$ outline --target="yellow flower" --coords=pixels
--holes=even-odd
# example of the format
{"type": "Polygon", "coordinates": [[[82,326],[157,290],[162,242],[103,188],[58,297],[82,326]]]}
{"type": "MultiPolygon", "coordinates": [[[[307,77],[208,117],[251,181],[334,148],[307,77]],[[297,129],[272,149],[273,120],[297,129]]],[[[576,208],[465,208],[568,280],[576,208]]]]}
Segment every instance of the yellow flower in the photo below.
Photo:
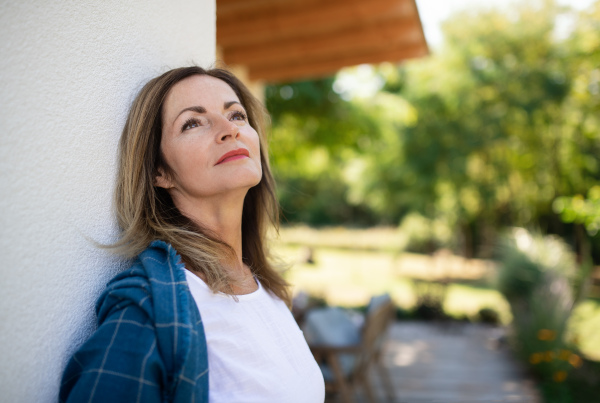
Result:
{"type": "Polygon", "coordinates": [[[558,371],[554,373],[553,378],[554,381],[559,383],[564,381],[567,377],[567,372],[565,371],[558,371]]]}
{"type": "Polygon", "coordinates": [[[583,364],[581,357],[576,354],[571,354],[571,355],[568,359],[569,363],[573,366],[578,368],[579,367],[583,364]]]}
{"type": "Polygon", "coordinates": [[[559,359],[560,359],[564,361],[570,360],[569,359],[571,355],[571,351],[569,350],[561,349],[559,355],[559,359]]]}
{"type": "Polygon", "coordinates": [[[537,334],[537,338],[540,340],[545,341],[551,341],[555,340],[556,336],[556,331],[551,330],[547,329],[540,329],[537,334]]]}
{"type": "Polygon", "coordinates": [[[532,353],[529,358],[529,362],[534,365],[535,365],[541,362],[543,358],[543,354],[541,353],[532,353]]]}

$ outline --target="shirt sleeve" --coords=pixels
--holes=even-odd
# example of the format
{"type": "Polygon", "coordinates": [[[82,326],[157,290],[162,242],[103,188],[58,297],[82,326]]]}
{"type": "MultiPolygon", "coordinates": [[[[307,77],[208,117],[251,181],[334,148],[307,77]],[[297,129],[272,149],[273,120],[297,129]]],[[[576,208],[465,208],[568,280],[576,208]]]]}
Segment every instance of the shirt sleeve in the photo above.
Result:
{"type": "Polygon", "coordinates": [[[64,372],[59,397],[59,402],[108,402],[113,403],[128,402],[138,402],[151,403],[163,401],[164,387],[166,381],[164,364],[157,347],[157,340],[154,326],[146,311],[133,301],[124,300],[102,318],[102,322],[89,340],[73,355],[64,372]]]}

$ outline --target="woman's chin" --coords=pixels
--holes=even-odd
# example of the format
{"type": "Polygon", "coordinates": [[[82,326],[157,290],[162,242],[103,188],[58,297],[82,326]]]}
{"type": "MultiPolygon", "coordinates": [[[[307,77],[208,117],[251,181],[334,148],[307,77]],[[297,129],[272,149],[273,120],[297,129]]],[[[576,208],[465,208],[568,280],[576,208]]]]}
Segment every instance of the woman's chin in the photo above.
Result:
{"type": "Polygon", "coordinates": [[[262,171],[255,168],[250,169],[246,169],[240,170],[234,173],[231,178],[233,183],[234,183],[241,187],[245,187],[250,188],[255,186],[261,182],[262,176],[262,171]]]}
{"type": "Polygon", "coordinates": [[[259,184],[261,180],[262,176],[254,172],[248,172],[246,171],[229,177],[223,178],[223,180],[218,183],[220,189],[215,189],[215,193],[229,193],[246,192],[251,188],[259,184]]]}

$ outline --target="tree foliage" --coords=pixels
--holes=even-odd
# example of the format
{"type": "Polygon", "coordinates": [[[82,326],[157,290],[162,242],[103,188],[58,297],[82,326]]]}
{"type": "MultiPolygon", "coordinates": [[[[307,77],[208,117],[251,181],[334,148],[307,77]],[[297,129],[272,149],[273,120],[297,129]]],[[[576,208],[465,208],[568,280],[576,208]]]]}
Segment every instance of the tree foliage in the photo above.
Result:
{"type": "Polygon", "coordinates": [[[369,112],[352,103],[343,100],[332,88],[334,78],[269,86],[266,90],[266,104],[273,122],[271,137],[271,158],[273,169],[279,185],[279,196],[285,219],[293,222],[298,221],[316,225],[346,223],[359,223],[366,224],[375,222],[375,218],[366,205],[350,203],[348,197],[349,188],[344,178],[344,169],[353,155],[364,154],[364,145],[379,135],[380,127],[369,112]]]}
{"type": "Polygon", "coordinates": [[[590,189],[600,181],[600,1],[576,16],[575,28],[565,39],[557,36],[555,21],[565,11],[550,1],[506,11],[497,10],[459,13],[444,25],[445,43],[439,53],[398,66],[387,64],[377,67],[385,82],[383,89],[372,97],[347,101],[332,90],[333,79],[268,87],[267,104],[273,115],[273,158],[276,175],[282,186],[282,205],[293,213],[291,218],[314,223],[398,223],[409,213],[444,222],[451,228],[460,228],[469,239],[506,225],[535,226],[554,232],[569,231],[561,222],[559,207],[569,205],[569,198],[582,198],[588,205],[595,201],[586,199],[590,189]]]}

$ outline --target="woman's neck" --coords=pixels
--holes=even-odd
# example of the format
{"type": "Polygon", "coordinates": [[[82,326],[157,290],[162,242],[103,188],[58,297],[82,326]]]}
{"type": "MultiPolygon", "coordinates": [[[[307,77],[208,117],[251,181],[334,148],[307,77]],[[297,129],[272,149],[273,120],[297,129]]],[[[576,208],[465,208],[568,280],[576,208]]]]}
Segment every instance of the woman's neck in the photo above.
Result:
{"type": "Polygon", "coordinates": [[[223,262],[224,267],[229,273],[234,280],[241,278],[247,278],[249,270],[243,263],[242,256],[242,217],[244,197],[240,197],[240,195],[230,195],[218,197],[197,199],[183,198],[174,198],[174,202],[180,212],[202,228],[205,228],[213,233],[222,241],[231,247],[235,253],[235,257],[232,261],[223,262]]]}

